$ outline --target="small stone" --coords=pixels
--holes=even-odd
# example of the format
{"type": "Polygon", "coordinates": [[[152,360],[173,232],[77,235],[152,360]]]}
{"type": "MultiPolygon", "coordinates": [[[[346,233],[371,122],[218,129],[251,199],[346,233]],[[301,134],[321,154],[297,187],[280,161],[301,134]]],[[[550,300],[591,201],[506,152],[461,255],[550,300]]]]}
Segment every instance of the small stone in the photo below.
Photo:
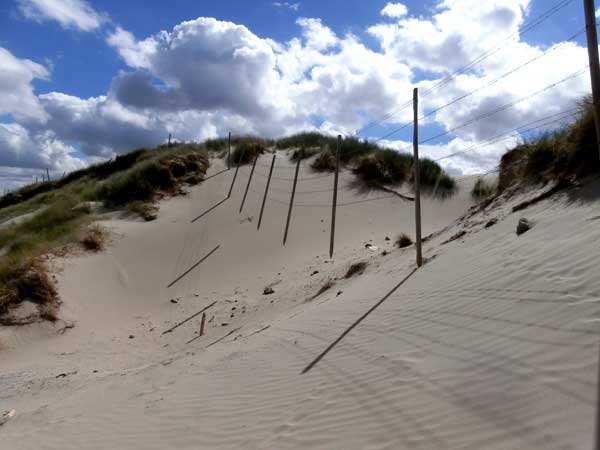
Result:
{"type": "Polygon", "coordinates": [[[517,235],[521,235],[528,231],[532,228],[533,224],[527,219],[525,218],[521,218],[517,226],[516,233],[517,235]]]}
{"type": "Polygon", "coordinates": [[[498,223],[498,219],[496,218],[494,218],[490,220],[485,224],[485,228],[489,228],[493,226],[498,223]]]}
{"type": "Polygon", "coordinates": [[[385,241],[390,241],[391,240],[387,235],[385,238],[385,241]]]}
{"type": "Polygon", "coordinates": [[[129,339],[133,339],[136,337],[133,335],[129,335],[129,339]]]}
{"type": "Polygon", "coordinates": [[[338,291],[336,295],[336,297],[341,295],[343,292],[344,291],[338,291]]]}
{"type": "Polygon", "coordinates": [[[175,299],[171,299],[170,302],[174,304],[176,304],[179,302],[175,299]]]}
{"type": "Polygon", "coordinates": [[[312,276],[313,276],[319,273],[319,272],[320,271],[316,270],[312,272],[311,275],[312,276]]]}
{"type": "Polygon", "coordinates": [[[220,324],[222,325],[220,326],[224,326],[223,327],[230,325],[228,323],[224,322],[220,324]]]}
{"type": "Polygon", "coordinates": [[[263,295],[269,295],[274,294],[275,291],[270,287],[265,287],[263,291],[263,295]]]}

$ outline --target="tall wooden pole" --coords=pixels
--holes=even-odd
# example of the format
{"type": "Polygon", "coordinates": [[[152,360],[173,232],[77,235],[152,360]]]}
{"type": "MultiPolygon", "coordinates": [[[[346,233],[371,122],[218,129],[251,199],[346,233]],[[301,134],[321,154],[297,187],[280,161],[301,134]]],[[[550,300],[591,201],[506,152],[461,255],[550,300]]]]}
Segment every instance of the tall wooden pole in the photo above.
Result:
{"type": "Polygon", "coordinates": [[[594,0],[584,0],[585,20],[586,20],[587,42],[591,80],[594,115],[598,149],[600,158],[600,63],[598,51],[598,43],[594,0]]]}
{"type": "Polygon", "coordinates": [[[419,152],[418,141],[419,137],[418,130],[418,88],[415,88],[413,92],[414,126],[413,124],[413,142],[414,158],[413,163],[414,179],[415,207],[416,233],[416,256],[417,266],[421,267],[423,263],[422,258],[421,218],[420,183],[420,175],[419,152]]]}
{"type": "Polygon", "coordinates": [[[333,197],[332,208],[331,231],[330,242],[330,259],[332,258],[334,250],[335,231],[336,221],[337,195],[338,188],[339,168],[340,157],[341,141],[342,139],[341,135],[338,135],[336,154],[336,161],[334,183],[333,197]]]}
{"type": "Polygon", "coordinates": [[[301,159],[298,159],[296,167],[295,174],[292,191],[290,201],[286,224],[283,241],[283,245],[285,246],[287,240],[292,211],[295,195],[296,189],[299,170],[301,159]]]}
{"type": "Polygon", "coordinates": [[[257,227],[257,230],[259,230],[261,225],[265,206],[266,201],[270,184],[275,162],[276,157],[276,153],[273,156],[269,174],[266,186],[260,212],[259,219],[257,227]]]}

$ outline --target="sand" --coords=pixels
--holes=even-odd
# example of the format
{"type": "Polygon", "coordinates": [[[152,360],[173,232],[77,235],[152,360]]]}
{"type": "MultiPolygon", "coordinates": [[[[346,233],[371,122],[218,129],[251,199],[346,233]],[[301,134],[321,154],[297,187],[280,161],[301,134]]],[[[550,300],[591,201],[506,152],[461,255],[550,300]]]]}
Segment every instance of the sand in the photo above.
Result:
{"type": "MultiPolygon", "coordinates": [[[[100,222],[112,230],[112,245],[102,253],[56,261],[64,324],[0,328],[0,411],[16,409],[16,414],[0,428],[1,448],[96,449],[514,449],[591,448],[593,438],[598,345],[600,204],[597,185],[559,195],[513,215],[511,207],[537,193],[523,193],[467,218],[461,218],[472,204],[469,192],[474,178],[462,180],[460,194],[445,202],[423,198],[423,234],[441,231],[425,244],[426,263],[305,375],[300,372],[348,327],[414,269],[414,248],[393,249],[393,239],[401,232],[414,233],[413,203],[380,191],[364,193],[353,188],[350,173],[341,176],[336,247],[333,261],[328,257],[331,192],[332,176],[321,177],[303,167],[300,180],[287,245],[282,244],[291,180],[294,168],[280,155],[260,232],[256,227],[270,157],[261,158],[242,215],[238,212],[251,167],[240,169],[232,197],[195,223],[190,222],[226,197],[235,170],[220,174],[191,189],[188,195],[161,201],[159,220],[149,223],[111,218],[100,222]],[[161,333],[216,300],[207,313],[207,335],[185,345],[198,334],[200,315],[167,335],[161,333]],[[350,279],[342,278],[351,262],[368,261],[366,272],[350,279]],[[534,221],[534,228],[520,237],[514,231],[521,216],[534,221]],[[219,249],[172,287],[166,287],[219,245],[219,249]],[[318,297],[311,299],[329,279],[336,284],[318,297]],[[57,329],[72,321],[76,326],[60,334],[57,329]],[[442,245],[463,229],[467,235],[442,245]],[[484,225],[494,217],[499,223],[487,229],[484,225]],[[276,292],[262,295],[268,285],[276,292]]],[[[216,160],[208,173],[217,173],[224,167],[216,160]]]]}

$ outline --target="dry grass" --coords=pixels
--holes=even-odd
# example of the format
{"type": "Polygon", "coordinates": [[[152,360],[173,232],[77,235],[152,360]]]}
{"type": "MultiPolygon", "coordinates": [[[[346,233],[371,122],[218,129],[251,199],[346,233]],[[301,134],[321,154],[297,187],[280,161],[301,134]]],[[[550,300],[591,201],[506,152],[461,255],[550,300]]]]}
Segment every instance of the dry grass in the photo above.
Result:
{"type": "Polygon", "coordinates": [[[395,245],[399,248],[405,248],[411,246],[413,243],[411,237],[404,233],[403,233],[398,236],[398,237],[395,242],[395,245]]]}
{"type": "Polygon", "coordinates": [[[498,190],[501,193],[514,183],[544,183],[550,181],[558,181],[571,177],[580,178],[600,171],[600,161],[596,139],[596,133],[593,115],[593,107],[591,98],[586,97],[579,102],[579,114],[575,121],[555,131],[544,133],[526,140],[505,154],[501,159],[498,190]]]}
{"type": "Polygon", "coordinates": [[[84,235],[81,241],[82,246],[88,251],[93,252],[98,252],[104,249],[106,238],[107,240],[107,234],[106,230],[97,224],[90,225],[85,231],[84,235]]]}
{"type": "Polygon", "coordinates": [[[345,275],[344,278],[348,279],[356,275],[359,275],[363,273],[366,269],[368,265],[366,262],[358,262],[360,263],[355,263],[350,266],[345,275]]]}

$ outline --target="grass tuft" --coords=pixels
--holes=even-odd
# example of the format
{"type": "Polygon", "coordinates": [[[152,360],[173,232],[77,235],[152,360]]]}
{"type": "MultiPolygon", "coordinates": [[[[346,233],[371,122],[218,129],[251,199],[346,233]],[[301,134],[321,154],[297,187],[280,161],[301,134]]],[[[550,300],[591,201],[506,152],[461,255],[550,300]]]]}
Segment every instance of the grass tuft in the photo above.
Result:
{"type": "Polygon", "coordinates": [[[398,236],[398,237],[395,242],[395,245],[399,248],[405,248],[411,246],[413,243],[411,237],[404,233],[403,233],[398,236]]]}

